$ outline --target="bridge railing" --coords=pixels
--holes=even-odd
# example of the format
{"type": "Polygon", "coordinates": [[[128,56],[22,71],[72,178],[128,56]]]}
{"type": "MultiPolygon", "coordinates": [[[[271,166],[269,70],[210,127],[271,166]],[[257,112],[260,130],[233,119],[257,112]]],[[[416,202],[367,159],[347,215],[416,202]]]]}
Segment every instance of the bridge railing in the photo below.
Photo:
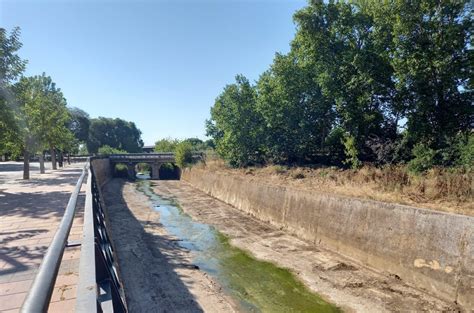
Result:
{"type": "Polygon", "coordinates": [[[115,154],[109,155],[110,160],[120,160],[149,159],[174,159],[174,153],[145,153],[141,154],[115,154]]]}
{"type": "MultiPolygon", "coordinates": [[[[165,152],[161,153],[141,153],[119,154],[114,154],[108,155],[109,159],[113,161],[140,160],[166,160],[173,159],[173,161],[175,157],[175,153],[169,152],[165,152]]],[[[202,159],[203,157],[203,153],[199,152],[197,153],[193,153],[192,156],[195,159],[202,159]]]]}

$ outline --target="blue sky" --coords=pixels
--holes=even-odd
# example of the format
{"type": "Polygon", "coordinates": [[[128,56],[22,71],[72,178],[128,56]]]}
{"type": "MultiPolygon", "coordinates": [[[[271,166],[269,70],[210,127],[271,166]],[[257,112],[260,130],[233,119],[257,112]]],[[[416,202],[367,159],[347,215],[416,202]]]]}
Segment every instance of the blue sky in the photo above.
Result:
{"type": "Polygon", "coordinates": [[[29,61],[25,75],[35,75],[44,72],[51,76],[64,93],[69,105],[79,107],[94,117],[100,116],[117,117],[134,121],[141,130],[145,144],[152,144],[158,139],[166,137],[182,138],[191,137],[205,138],[204,122],[209,116],[210,108],[225,85],[233,82],[235,75],[241,73],[253,81],[270,65],[276,52],[289,52],[289,43],[296,31],[292,16],[296,10],[305,6],[307,1],[285,0],[246,0],[236,1],[216,0],[120,1],[66,0],[62,1],[16,0],[0,0],[0,26],[10,30],[15,26],[21,26],[23,47],[18,54],[29,61]]]}

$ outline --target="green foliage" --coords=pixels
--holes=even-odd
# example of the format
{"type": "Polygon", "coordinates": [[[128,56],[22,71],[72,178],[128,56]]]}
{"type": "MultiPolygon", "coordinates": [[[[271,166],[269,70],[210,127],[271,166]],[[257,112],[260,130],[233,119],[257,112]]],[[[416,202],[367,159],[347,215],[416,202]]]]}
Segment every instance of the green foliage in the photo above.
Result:
{"type": "Polygon", "coordinates": [[[73,133],[76,139],[81,142],[86,142],[89,136],[90,118],[89,114],[82,110],[78,108],[69,108],[70,117],[71,117],[70,121],[68,125],[69,130],[73,133]]]}
{"type": "Polygon", "coordinates": [[[78,148],[77,154],[80,155],[89,155],[89,150],[88,152],[87,147],[85,143],[79,143],[78,148]]]}
{"type": "Polygon", "coordinates": [[[355,169],[363,162],[373,162],[378,165],[408,162],[412,157],[412,149],[417,142],[428,142],[435,155],[430,159],[417,148],[413,152],[421,152],[410,162],[422,170],[431,164],[448,166],[472,163],[468,142],[457,137],[470,132],[473,113],[472,70],[473,50],[471,46],[472,23],[470,13],[471,7],[468,1],[361,1],[310,1],[308,6],[296,12],[294,19],[297,25],[297,31],[288,54],[277,54],[270,68],[261,75],[255,86],[242,76],[237,76],[235,83],[226,86],[216,100],[206,124],[207,133],[214,141],[217,153],[235,167],[267,162],[279,164],[304,163],[341,164],[342,160],[355,169]]]}
{"type": "Polygon", "coordinates": [[[431,148],[427,145],[422,143],[417,143],[419,144],[415,145],[412,151],[413,158],[408,164],[408,168],[411,172],[416,173],[420,173],[424,172],[429,169],[432,168],[435,162],[436,151],[431,148]]]}
{"type": "Polygon", "coordinates": [[[143,142],[141,138],[141,131],[136,127],[135,123],[116,118],[115,119],[111,118],[99,117],[99,118],[90,120],[89,133],[87,144],[87,148],[90,153],[96,153],[100,147],[106,145],[116,149],[122,150],[131,153],[135,153],[140,152],[143,146],[143,142]]]}
{"type": "Polygon", "coordinates": [[[14,85],[12,89],[15,95],[15,101],[18,106],[16,113],[16,119],[19,126],[18,129],[20,141],[15,144],[21,146],[21,150],[26,150],[30,152],[42,151],[46,148],[66,148],[73,140],[73,136],[67,127],[70,119],[69,112],[66,107],[66,102],[61,91],[56,86],[52,79],[44,74],[40,76],[23,77],[14,85]]]}
{"type": "Polygon", "coordinates": [[[127,152],[127,151],[111,147],[107,145],[103,145],[105,146],[101,146],[98,150],[98,153],[102,155],[119,154],[126,154],[127,152]]]}
{"type": "Polygon", "coordinates": [[[324,146],[327,151],[329,157],[327,163],[335,165],[342,165],[346,157],[345,152],[344,154],[345,149],[343,141],[344,141],[344,137],[345,133],[343,128],[339,127],[334,127],[325,139],[324,146]]]}
{"type": "Polygon", "coordinates": [[[128,177],[128,170],[127,165],[122,163],[119,163],[115,165],[115,174],[117,177],[121,177],[126,178],[128,177]]]}
{"type": "Polygon", "coordinates": [[[148,172],[148,174],[151,170],[151,165],[147,163],[138,163],[136,166],[138,172],[148,172]]]}
{"type": "Polygon", "coordinates": [[[267,161],[275,163],[288,162],[303,162],[307,159],[314,159],[331,129],[335,117],[330,102],[323,96],[320,88],[314,84],[314,72],[310,67],[302,65],[300,60],[290,52],[288,56],[277,54],[271,69],[261,76],[257,84],[258,98],[256,104],[256,110],[261,115],[264,124],[263,133],[267,161]]]}
{"type": "Polygon", "coordinates": [[[359,153],[358,149],[357,148],[355,137],[350,135],[346,134],[343,139],[344,150],[346,157],[344,164],[349,165],[352,169],[356,169],[360,167],[361,163],[358,157],[359,153]]]}
{"type": "Polygon", "coordinates": [[[207,133],[210,135],[215,135],[214,139],[216,146],[217,153],[229,162],[232,166],[244,166],[249,164],[261,162],[262,158],[261,147],[262,133],[261,129],[263,124],[262,116],[257,112],[255,104],[257,95],[255,89],[246,78],[240,75],[236,77],[236,83],[226,86],[223,91],[216,100],[214,107],[211,110],[211,119],[207,124],[207,133]]]}
{"type": "Polygon", "coordinates": [[[458,147],[460,152],[459,158],[456,163],[458,164],[456,165],[462,166],[468,168],[474,169],[474,134],[470,133],[472,134],[469,134],[467,139],[465,142],[461,142],[458,147]]]}
{"type": "Polygon", "coordinates": [[[4,28],[0,28],[0,154],[7,151],[17,155],[21,152],[17,149],[19,148],[17,142],[21,140],[19,132],[19,127],[16,116],[17,110],[14,99],[14,95],[11,89],[12,83],[24,72],[27,61],[23,60],[18,56],[17,51],[23,46],[19,40],[20,34],[20,30],[17,26],[8,34],[4,28]]]}
{"type": "Polygon", "coordinates": [[[154,152],[173,152],[175,151],[178,144],[179,144],[179,139],[165,138],[164,139],[158,140],[155,144],[154,152]]]}
{"type": "Polygon", "coordinates": [[[177,147],[180,143],[184,142],[188,143],[191,147],[191,151],[202,152],[213,148],[213,144],[212,140],[204,141],[198,138],[189,138],[182,140],[169,138],[165,138],[157,141],[156,140],[154,152],[175,152],[177,147]]]}
{"type": "Polygon", "coordinates": [[[191,145],[192,151],[201,152],[202,152],[213,149],[213,144],[212,140],[202,141],[201,139],[197,138],[188,138],[183,141],[188,143],[191,145]]]}
{"type": "Polygon", "coordinates": [[[184,141],[179,143],[176,147],[175,153],[175,157],[177,165],[181,168],[185,168],[186,167],[193,163],[192,152],[192,146],[190,142],[184,141]]]}
{"type": "Polygon", "coordinates": [[[406,113],[408,132],[414,142],[431,142],[432,148],[439,149],[445,145],[444,141],[454,136],[459,132],[470,128],[473,113],[472,98],[472,70],[473,52],[469,38],[472,33],[472,19],[468,1],[405,1],[399,0],[390,5],[386,5],[381,8],[384,14],[383,19],[394,21],[389,26],[390,34],[393,39],[393,45],[390,50],[393,56],[391,62],[396,80],[396,90],[402,100],[401,108],[406,113]]]}
{"type": "Polygon", "coordinates": [[[27,62],[28,61],[23,60],[18,56],[17,51],[22,47],[22,43],[19,41],[20,33],[20,28],[15,26],[8,36],[6,29],[0,27],[0,87],[4,87],[16,80],[24,72],[27,62]]]}

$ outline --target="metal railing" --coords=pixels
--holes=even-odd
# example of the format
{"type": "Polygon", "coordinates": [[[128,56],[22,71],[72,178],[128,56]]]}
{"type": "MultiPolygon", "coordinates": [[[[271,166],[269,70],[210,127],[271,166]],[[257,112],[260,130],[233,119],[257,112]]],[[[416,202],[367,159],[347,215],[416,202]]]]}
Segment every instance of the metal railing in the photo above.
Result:
{"type": "MultiPolygon", "coordinates": [[[[141,153],[119,154],[112,154],[108,156],[111,161],[122,161],[127,160],[125,161],[148,160],[164,160],[175,161],[175,154],[171,152],[167,152],[165,153],[141,153]]],[[[192,156],[193,159],[203,159],[203,153],[197,153],[193,153],[192,156]]]]}
{"type": "Polygon", "coordinates": [[[90,313],[101,312],[127,312],[123,290],[117,271],[117,267],[110,238],[107,231],[105,214],[101,199],[101,193],[95,177],[90,160],[88,160],[70,198],[64,215],[37,273],[32,286],[21,309],[21,312],[46,312],[48,309],[61,262],[76,210],[77,199],[86,174],[88,174],[84,214],[84,221],[79,270],[79,279],[76,302],[76,312],[90,313]]]}
{"type": "Polygon", "coordinates": [[[110,238],[108,234],[106,216],[102,203],[100,189],[95,178],[92,167],[89,172],[88,186],[86,196],[86,203],[84,217],[84,232],[79,271],[79,276],[78,293],[76,303],[76,312],[82,312],[86,313],[95,312],[127,312],[123,290],[117,271],[117,267],[110,238]],[[94,260],[94,266],[91,266],[91,260],[94,260]]]}
{"type": "Polygon", "coordinates": [[[175,156],[174,153],[141,153],[139,154],[115,154],[109,155],[109,159],[114,160],[122,160],[124,159],[129,160],[133,160],[140,159],[138,160],[145,159],[155,159],[159,160],[164,159],[170,159],[174,160],[175,156]]]}
{"type": "Polygon", "coordinates": [[[73,191],[66,208],[64,215],[43,260],[36,276],[21,309],[21,312],[46,312],[48,308],[57,276],[69,233],[71,228],[76,210],[77,199],[85,176],[88,165],[86,165],[73,191]]]}

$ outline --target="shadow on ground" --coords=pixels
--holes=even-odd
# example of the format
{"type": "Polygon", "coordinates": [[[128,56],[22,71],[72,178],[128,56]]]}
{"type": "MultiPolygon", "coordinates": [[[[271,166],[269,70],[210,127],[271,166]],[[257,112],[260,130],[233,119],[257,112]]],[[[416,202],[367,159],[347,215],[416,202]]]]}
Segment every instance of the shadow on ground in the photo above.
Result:
{"type": "Polygon", "coordinates": [[[46,252],[47,248],[46,246],[23,246],[25,245],[12,246],[15,242],[15,241],[28,239],[40,234],[46,233],[49,231],[45,229],[34,229],[32,230],[24,230],[0,232],[0,260],[5,262],[8,265],[0,269],[0,276],[21,272],[28,270],[30,267],[25,261],[31,262],[42,258],[46,252]]]}
{"type": "Polygon", "coordinates": [[[27,192],[11,193],[0,189],[0,217],[10,216],[35,218],[40,219],[49,219],[52,217],[59,217],[63,216],[66,205],[71,194],[70,192],[61,192],[57,191],[51,192],[27,192]]]}
{"type": "Polygon", "coordinates": [[[160,226],[159,221],[154,221],[143,223],[136,218],[127,205],[122,195],[125,180],[113,179],[104,188],[104,198],[107,208],[115,250],[120,264],[120,273],[123,280],[127,304],[130,312],[204,312],[182,280],[192,281],[191,277],[179,275],[175,271],[179,268],[190,268],[189,263],[179,256],[178,250],[186,251],[178,245],[174,239],[144,231],[144,227],[160,226]]]}

